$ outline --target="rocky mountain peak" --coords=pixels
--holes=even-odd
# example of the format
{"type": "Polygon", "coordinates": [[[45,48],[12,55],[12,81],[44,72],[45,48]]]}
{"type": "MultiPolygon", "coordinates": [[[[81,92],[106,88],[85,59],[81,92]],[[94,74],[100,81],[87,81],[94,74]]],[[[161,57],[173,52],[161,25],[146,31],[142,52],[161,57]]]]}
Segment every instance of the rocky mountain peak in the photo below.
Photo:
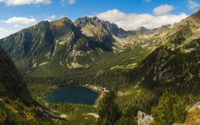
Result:
{"type": "Polygon", "coordinates": [[[71,20],[66,17],[63,18],[59,19],[60,20],[56,20],[52,22],[51,23],[51,27],[53,28],[51,28],[53,32],[56,39],[60,39],[62,40],[67,38],[68,37],[72,37],[71,35],[73,34],[74,37],[75,32],[77,32],[76,28],[71,20]]]}
{"type": "Polygon", "coordinates": [[[141,26],[139,27],[135,30],[142,31],[148,31],[150,29],[145,28],[147,27],[141,26]]]}
{"type": "Polygon", "coordinates": [[[197,11],[193,14],[189,17],[197,20],[200,20],[200,10],[197,11]]]}
{"type": "Polygon", "coordinates": [[[77,19],[74,23],[79,29],[80,27],[80,29],[82,33],[83,34],[88,37],[93,38],[95,40],[99,41],[103,41],[111,36],[110,35],[110,34],[104,26],[104,22],[95,17],[84,17],[77,19]]]}
{"type": "Polygon", "coordinates": [[[61,26],[68,25],[68,24],[72,25],[73,23],[71,20],[66,17],[64,17],[58,20],[53,21],[52,24],[56,26],[61,26]]]}
{"type": "Polygon", "coordinates": [[[78,27],[81,28],[82,32],[87,36],[99,36],[99,32],[101,34],[103,33],[105,35],[106,35],[110,37],[109,35],[114,35],[120,37],[125,35],[126,33],[126,31],[121,28],[120,28],[115,24],[113,24],[107,21],[102,20],[97,17],[83,17],[78,19],[73,23],[78,27]]]}
{"type": "Polygon", "coordinates": [[[102,21],[96,17],[89,17],[85,16],[85,17],[78,18],[74,23],[76,26],[81,27],[85,26],[87,24],[98,25],[102,23],[102,21]]]}
{"type": "Polygon", "coordinates": [[[138,27],[135,31],[140,34],[148,34],[152,32],[153,30],[145,28],[147,27],[142,26],[140,27],[138,27]]]}

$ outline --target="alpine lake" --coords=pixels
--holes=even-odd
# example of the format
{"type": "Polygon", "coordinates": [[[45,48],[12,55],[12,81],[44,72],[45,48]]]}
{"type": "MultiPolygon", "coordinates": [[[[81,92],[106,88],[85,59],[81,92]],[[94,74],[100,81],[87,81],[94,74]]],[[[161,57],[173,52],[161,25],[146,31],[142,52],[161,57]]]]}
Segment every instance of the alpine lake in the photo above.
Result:
{"type": "Polygon", "coordinates": [[[63,104],[64,103],[81,104],[91,105],[95,104],[96,101],[99,95],[99,93],[94,91],[93,90],[86,87],[79,86],[67,85],[69,86],[64,86],[57,88],[54,90],[53,90],[47,95],[43,98],[46,102],[51,103],[63,104]]]}

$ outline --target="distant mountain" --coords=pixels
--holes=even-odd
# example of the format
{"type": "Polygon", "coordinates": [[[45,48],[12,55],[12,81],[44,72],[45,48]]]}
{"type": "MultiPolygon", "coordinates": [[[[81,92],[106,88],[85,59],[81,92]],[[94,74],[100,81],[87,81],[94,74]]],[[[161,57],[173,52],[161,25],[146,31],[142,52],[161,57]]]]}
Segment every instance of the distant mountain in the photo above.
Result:
{"type": "MultiPolygon", "coordinates": [[[[12,58],[15,62],[17,66],[23,73],[32,74],[37,76],[41,76],[45,75],[46,77],[63,76],[70,75],[70,71],[74,69],[88,69],[92,68],[95,72],[100,69],[96,69],[96,67],[106,67],[105,69],[101,69],[108,71],[119,64],[122,64],[124,59],[129,63],[125,65],[136,65],[137,61],[133,61],[133,59],[137,59],[139,55],[136,54],[146,53],[142,55],[141,59],[161,46],[171,43],[174,41],[180,41],[182,32],[185,30],[181,29],[184,27],[188,30],[186,21],[191,19],[194,26],[195,22],[198,26],[197,20],[193,17],[199,17],[194,15],[178,23],[173,26],[167,25],[154,29],[148,29],[144,27],[141,27],[133,31],[126,31],[120,28],[116,25],[99,19],[96,17],[86,17],[80,18],[73,22],[67,18],[62,18],[62,19],[50,22],[46,21],[41,22],[38,24],[18,32],[0,40],[0,45],[12,58]],[[110,61],[112,56],[112,60],[119,59],[118,54],[123,55],[122,58],[117,61],[110,61]],[[137,52],[133,54],[133,58],[130,58],[131,52],[137,50],[137,52]],[[110,62],[109,66],[106,62],[110,62]]],[[[190,30],[184,31],[189,35],[190,30]]],[[[170,44],[170,48],[174,45],[170,44]]],[[[199,33],[196,30],[195,33],[199,33]]]]}
{"type": "Polygon", "coordinates": [[[112,24],[107,21],[105,21],[101,20],[96,17],[83,17],[78,19],[74,22],[76,26],[80,28],[83,34],[89,37],[93,37],[98,39],[100,40],[104,40],[102,39],[108,37],[106,38],[113,37],[110,35],[116,35],[114,36],[120,37],[124,36],[126,33],[126,31],[120,28],[115,24],[112,24]],[[103,33],[101,34],[98,33],[103,33]]]}
{"type": "Polygon", "coordinates": [[[146,27],[140,26],[142,27],[138,27],[137,29],[130,31],[128,31],[127,35],[138,35],[145,34],[149,34],[153,33],[153,30],[145,28],[146,27]]]}
{"type": "Polygon", "coordinates": [[[104,21],[102,21],[95,17],[93,18],[86,17],[78,19],[73,23],[69,18],[64,18],[52,22],[44,21],[38,24],[28,28],[20,31],[5,38],[0,40],[0,46],[5,49],[5,50],[17,63],[20,59],[20,63],[23,63],[23,67],[37,67],[40,65],[44,65],[48,63],[55,62],[61,63],[63,65],[68,65],[68,67],[81,67],[81,65],[86,65],[82,67],[87,67],[88,64],[81,64],[83,60],[87,60],[87,62],[92,62],[91,57],[86,55],[92,55],[89,53],[99,53],[99,50],[110,52],[114,51],[113,50],[113,44],[116,40],[113,37],[113,35],[120,37],[127,33],[122,29],[117,27],[117,25],[104,21]]]}

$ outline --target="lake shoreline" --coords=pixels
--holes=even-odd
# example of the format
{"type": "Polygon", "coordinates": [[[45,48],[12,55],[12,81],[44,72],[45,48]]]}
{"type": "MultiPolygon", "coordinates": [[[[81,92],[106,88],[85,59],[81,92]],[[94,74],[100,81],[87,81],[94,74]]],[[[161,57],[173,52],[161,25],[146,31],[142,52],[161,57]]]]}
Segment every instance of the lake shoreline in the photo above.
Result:
{"type": "Polygon", "coordinates": [[[93,90],[93,91],[100,92],[100,93],[103,92],[109,92],[109,90],[108,90],[104,87],[99,86],[90,84],[86,84],[82,86],[85,87],[86,87],[93,90]]]}
{"type": "Polygon", "coordinates": [[[47,96],[43,97],[43,101],[44,100],[49,103],[55,103],[59,104],[64,103],[78,104],[95,105],[101,94],[101,93],[105,91],[106,90],[102,91],[99,89],[100,87],[89,86],[73,85],[65,85],[67,86],[62,86],[57,88],[50,92],[47,96]]]}
{"type": "MultiPolygon", "coordinates": [[[[97,93],[98,93],[98,95],[94,103],[94,104],[89,105],[89,106],[93,106],[96,107],[101,99],[102,99],[107,92],[109,92],[109,90],[107,90],[107,89],[103,87],[90,84],[81,85],[75,84],[71,84],[53,85],[52,83],[50,88],[48,85],[48,88],[45,88],[46,86],[46,84],[42,84],[40,85],[44,85],[40,87],[45,89],[42,90],[44,91],[40,92],[39,93],[39,95],[36,95],[38,92],[34,93],[35,98],[38,98],[36,99],[41,101],[47,105],[51,103],[49,101],[48,103],[45,99],[44,101],[45,96],[46,96],[56,89],[68,86],[76,86],[86,88],[91,90],[97,93]]],[[[72,104],[77,105],[74,103],[70,103],[69,101],[69,104],[72,104]]],[[[83,105],[85,105],[84,103],[83,105]]]]}

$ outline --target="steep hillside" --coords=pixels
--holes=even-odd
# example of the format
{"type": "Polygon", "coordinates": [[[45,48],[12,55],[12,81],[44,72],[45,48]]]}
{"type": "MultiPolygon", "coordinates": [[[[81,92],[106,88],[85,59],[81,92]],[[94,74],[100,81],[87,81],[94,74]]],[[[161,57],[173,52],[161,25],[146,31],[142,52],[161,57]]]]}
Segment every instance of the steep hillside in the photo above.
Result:
{"type": "MultiPolygon", "coordinates": [[[[182,123],[186,122],[188,124],[198,123],[198,120],[191,121],[192,117],[196,112],[187,111],[187,108],[200,101],[200,91],[199,93],[200,86],[200,38],[198,30],[199,28],[199,23],[198,16],[200,12],[198,12],[177,24],[169,31],[168,36],[165,40],[166,44],[156,49],[143,60],[136,68],[131,71],[127,75],[132,82],[134,86],[134,88],[123,91],[119,91],[117,100],[119,105],[123,110],[124,116],[120,120],[128,119],[133,116],[126,116],[129,114],[137,114],[137,111],[144,111],[148,113],[151,113],[154,118],[154,124],[165,124],[182,123]]],[[[197,111],[196,119],[199,117],[197,111]]]]}
{"type": "Polygon", "coordinates": [[[28,104],[32,104],[34,102],[30,95],[30,94],[27,89],[26,86],[25,82],[22,79],[22,78],[15,67],[13,62],[12,61],[3,50],[3,49],[0,48],[0,97],[4,97],[7,96],[8,98],[15,99],[19,99],[23,102],[28,104]]]}
{"type": "Polygon", "coordinates": [[[16,68],[13,62],[12,61],[3,50],[4,49],[0,49],[0,124],[4,125],[21,124],[45,124],[50,122],[52,117],[52,113],[51,115],[47,112],[44,111],[47,109],[45,109],[33,100],[28,90],[27,89],[26,85],[16,68]],[[42,119],[45,118],[42,122],[41,118],[42,119]]]}
{"type": "MultiPolygon", "coordinates": [[[[125,87],[117,91],[117,96],[115,100],[117,105],[121,112],[121,117],[120,117],[114,113],[118,113],[118,110],[111,114],[107,113],[102,116],[101,115],[102,119],[106,117],[109,121],[110,116],[117,118],[116,124],[123,125],[124,124],[128,125],[139,124],[148,124],[165,125],[180,124],[195,125],[199,124],[199,111],[200,91],[199,93],[200,85],[200,44],[199,27],[200,29],[199,20],[199,16],[200,10],[198,12],[169,28],[167,27],[164,28],[164,34],[158,32],[154,34],[153,37],[156,38],[156,34],[158,33],[156,41],[160,41],[162,44],[158,48],[152,49],[152,52],[132,69],[127,71],[125,76],[129,79],[131,86],[125,87]]],[[[113,110],[111,105],[108,110],[113,110]]],[[[152,38],[146,38],[146,40],[151,40],[152,38]]],[[[106,104],[101,107],[106,107],[106,104]]],[[[136,36],[130,36],[134,38],[136,36]]]]}
{"type": "MultiPolygon", "coordinates": [[[[190,86],[191,90],[193,87],[197,89],[198,89],[200,75],[199,77],[200,67],[199,69],[200,63],[199,65],[200,57],[200,36],[198,30],[200,28],[199,21],[199,16],[197,16],[200,12],[198,12],[177,24],[171,29],[169,35],[167,44],[163,46],[158,48],[149,55],[140,66],[140,67],[145,73],[146,74],[140,77],[144,77],[144,79],[143,80],[150,84],[154,83],[155,85],[161,83],[159,84],[167,85],[176,84],[177,87],[181,87],[186,88],[186,86],[190,86]],[[173,35],[171,35],[172,32],[173,35]]],[[[185,91],[187,90],[182,90],[185,91]]]]}
{"type": "Polygon", "coordinates": [[[198,12],[179,23],[178,23],[169,31],[168,36],[165,40],[166,44],[158,48],[153,51],[136,67],[131,71],[128,72],[127,75],[134,85],[142,87],[151,91],[155,94],[159,96],[163,94],[166,91],[177,94],[182,95],[189,95],[187,94],[199,95],[200,83],[199,84],[200,78],[200,38],[198,30],[200,26],[196,21],[196,25],[193,20],[198,20],[199,17],[197,16],[200,12],[198,12]],[[187,29],[194,29],[192,30],[184,30],[187,29]]]}

